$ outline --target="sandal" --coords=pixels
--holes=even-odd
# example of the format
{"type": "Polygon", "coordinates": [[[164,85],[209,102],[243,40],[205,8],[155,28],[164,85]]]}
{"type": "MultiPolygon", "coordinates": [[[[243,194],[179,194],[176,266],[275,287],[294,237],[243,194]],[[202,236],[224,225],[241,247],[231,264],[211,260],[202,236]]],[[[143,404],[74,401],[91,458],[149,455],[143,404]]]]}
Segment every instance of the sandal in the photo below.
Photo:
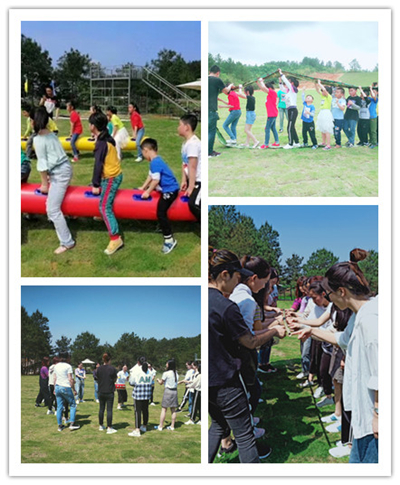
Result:
{"type": "Polygon", "coordinates": [[[54,252],[54,254],[58,255],[63,253],[69,250],[74,248],[75,246],[75,244],[73,244],[73,245],[69,247],[65,246],[62,245],[57,248],[54,252]]]}

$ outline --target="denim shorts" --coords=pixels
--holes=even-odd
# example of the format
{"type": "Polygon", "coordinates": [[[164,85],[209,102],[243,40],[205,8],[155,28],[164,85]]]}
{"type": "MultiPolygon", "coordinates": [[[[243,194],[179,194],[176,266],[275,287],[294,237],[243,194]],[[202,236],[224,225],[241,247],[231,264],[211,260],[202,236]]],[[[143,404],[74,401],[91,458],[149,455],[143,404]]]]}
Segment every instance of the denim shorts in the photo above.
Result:
{"type": "Polygon", "coordinates": [[[246,124],[253,125],[256,119],[256,115],[255,111],[246,111],[246,124]]]}

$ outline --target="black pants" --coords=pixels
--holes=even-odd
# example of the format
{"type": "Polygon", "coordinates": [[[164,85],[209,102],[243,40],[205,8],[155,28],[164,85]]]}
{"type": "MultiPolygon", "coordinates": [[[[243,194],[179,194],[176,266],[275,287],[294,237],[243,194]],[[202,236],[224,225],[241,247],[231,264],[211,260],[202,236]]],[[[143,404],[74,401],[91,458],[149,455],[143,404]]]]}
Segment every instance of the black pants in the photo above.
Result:
{"type": "Polygon", "coordinates": [[[107,427],[112,427],[113,404],[114,400],[114,392],[110,393],[99,393],[99,400],[100,404],[99,409],[99,425],[102,426],[103,424],[105,409],[107,405],[107,427]]]}
{"type": "Polygon", "coordinates": [[[318,384],[319,386],[321,385],[320,370],[320,364],[322,352],[322,345],[321,347],[322,342],[314,340],[312,340],[311,347],[311,352],[310,373],[316,375],[318,384]]]}
{"type": "Polygon", "coordinates": [[[189,390],[187,387],[183,396],[182,401],[177,409],[182,410],[186,403],[189,399],[189,390]]]}
{"type": "Polygon", "coordinates": [[[287,109],[288,117],[288,129],[289,145],[293,145],[294,143],[298,144],[299,143],[299,139],[296,130],[295,125],[298,114],[298,112],[297,108],[293,107],[287,109]]]}
{"type": "Polygon", "coordinates": [[[36,399],[36,405],[40,405],[43,400],[45,401],[45,407],[46,405],[50,411],[52,409],[52,405],[49,388],[48,379],[42,379],[40,376],[39,381],[39,383],[40,389],[36,399]]]}
{"type": "Polygon", "coordinates": [[[192,410],[190,418],[194,422],[198,413],[199,420],[200,419],[201,421],[201,391],[199,390],[195,390],[193,399],[192,410]]]}
{"type": "Polygon", "coordinates": [[[152,385],[151,392],[151,398],[150,402],[153,403],[154,401],[153,402],[154,390],[154,385],[152,385]]]}
{"type": "Polygon", "coordinates": [[[315,134],[315,125],[314,121],[310,122],[304,122],[303,120],[302,129],[303,143],[308,145],[308,135],[309,133],[312,143],[313,146],[318,145],[317,140],[315,134]]]}
{"type": "Polygon", "coordinates": [[[360,143],[364,144],[368,143],[368,139],[370,124],[370,120],[368,119],[359,119],[357,126],[357,132],[360,142],[360,143]]]}
{"type": "Polygon", "coordinates": [[[329,370],[331,358],[331,355],[323,351],[322,352],[320,363],[320,374],[321,384],[324,390],[325,395],[332,395],[332,379],[330,373],[329,375],[329,370]]]}
{"type": "Polygon", "coordinates": [[[189,209],[199,222],[200,222],[201,216],[201,182],[196,182],[194,189],[191,194],[189,200],[189,209]]]}
{"type": "Polygon", "coordinates": [[[127,395],[127,391],[124,389],[117,389],[118,397],[118,404],[122,404],[126,402],[127,402],[128,398],[127,395]]]}
{"type": "Polygon", "coordinates": [[[149,405],[149,401],[147,400],[134,400],[135,414],[135,427],[140,429],[141,425],[141,418],[143,415],[143,426],[147,426],[149,415],[148,407],[149,405]]]}
{"type": "Polygon", "coordinates": [[[172,231],[170,223],[167,216],[167,212],[169,208],[178,196],[178,189],[174,192],[170,192],[162,193],[159,200],[157,208],[157,216],[161,230],[165,238],[172,237],[172,231]]]}
{"type": "Polygon", "coordinates": [[[341,430],[341,440],[342,444],[351,443],[352,443],[353,439],[352,433],[351,430],[351,411],[345,411],[344,408],[343,397],[342,395],[341,401],[342,409],[341,430]]]}

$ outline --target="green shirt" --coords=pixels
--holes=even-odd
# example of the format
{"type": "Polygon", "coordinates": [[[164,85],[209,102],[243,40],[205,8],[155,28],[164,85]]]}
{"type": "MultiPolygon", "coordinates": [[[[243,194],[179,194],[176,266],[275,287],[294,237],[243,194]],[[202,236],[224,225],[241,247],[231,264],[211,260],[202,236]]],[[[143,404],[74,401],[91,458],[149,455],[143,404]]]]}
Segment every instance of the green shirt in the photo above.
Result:
{"type": "Polygon", "coordinates": [[[219,77],[213,76],[208,76],[208,105],[209,111],[218,111],[218,96],[225,87],[224,83],[219,77]]]}
{"type": "Polygon", "coordinates": [[[29,137],[29,136],[33,131],[31,124],[31,120],[30,117],[27,117],[26,124],[26,130],[23,136],[25,138],[29,137]]]}

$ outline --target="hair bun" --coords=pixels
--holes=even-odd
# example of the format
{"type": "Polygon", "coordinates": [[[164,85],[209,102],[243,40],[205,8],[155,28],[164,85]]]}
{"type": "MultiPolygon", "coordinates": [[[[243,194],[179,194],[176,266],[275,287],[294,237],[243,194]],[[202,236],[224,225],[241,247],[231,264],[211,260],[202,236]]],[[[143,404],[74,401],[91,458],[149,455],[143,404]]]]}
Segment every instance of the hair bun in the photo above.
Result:
{"type": "Polygon", "coordinates": [[[354,263],[357,263],[366,259],[369,253],[365,250],[357,248],[354,248],[350,253],[350,261],[354,263]]]}

